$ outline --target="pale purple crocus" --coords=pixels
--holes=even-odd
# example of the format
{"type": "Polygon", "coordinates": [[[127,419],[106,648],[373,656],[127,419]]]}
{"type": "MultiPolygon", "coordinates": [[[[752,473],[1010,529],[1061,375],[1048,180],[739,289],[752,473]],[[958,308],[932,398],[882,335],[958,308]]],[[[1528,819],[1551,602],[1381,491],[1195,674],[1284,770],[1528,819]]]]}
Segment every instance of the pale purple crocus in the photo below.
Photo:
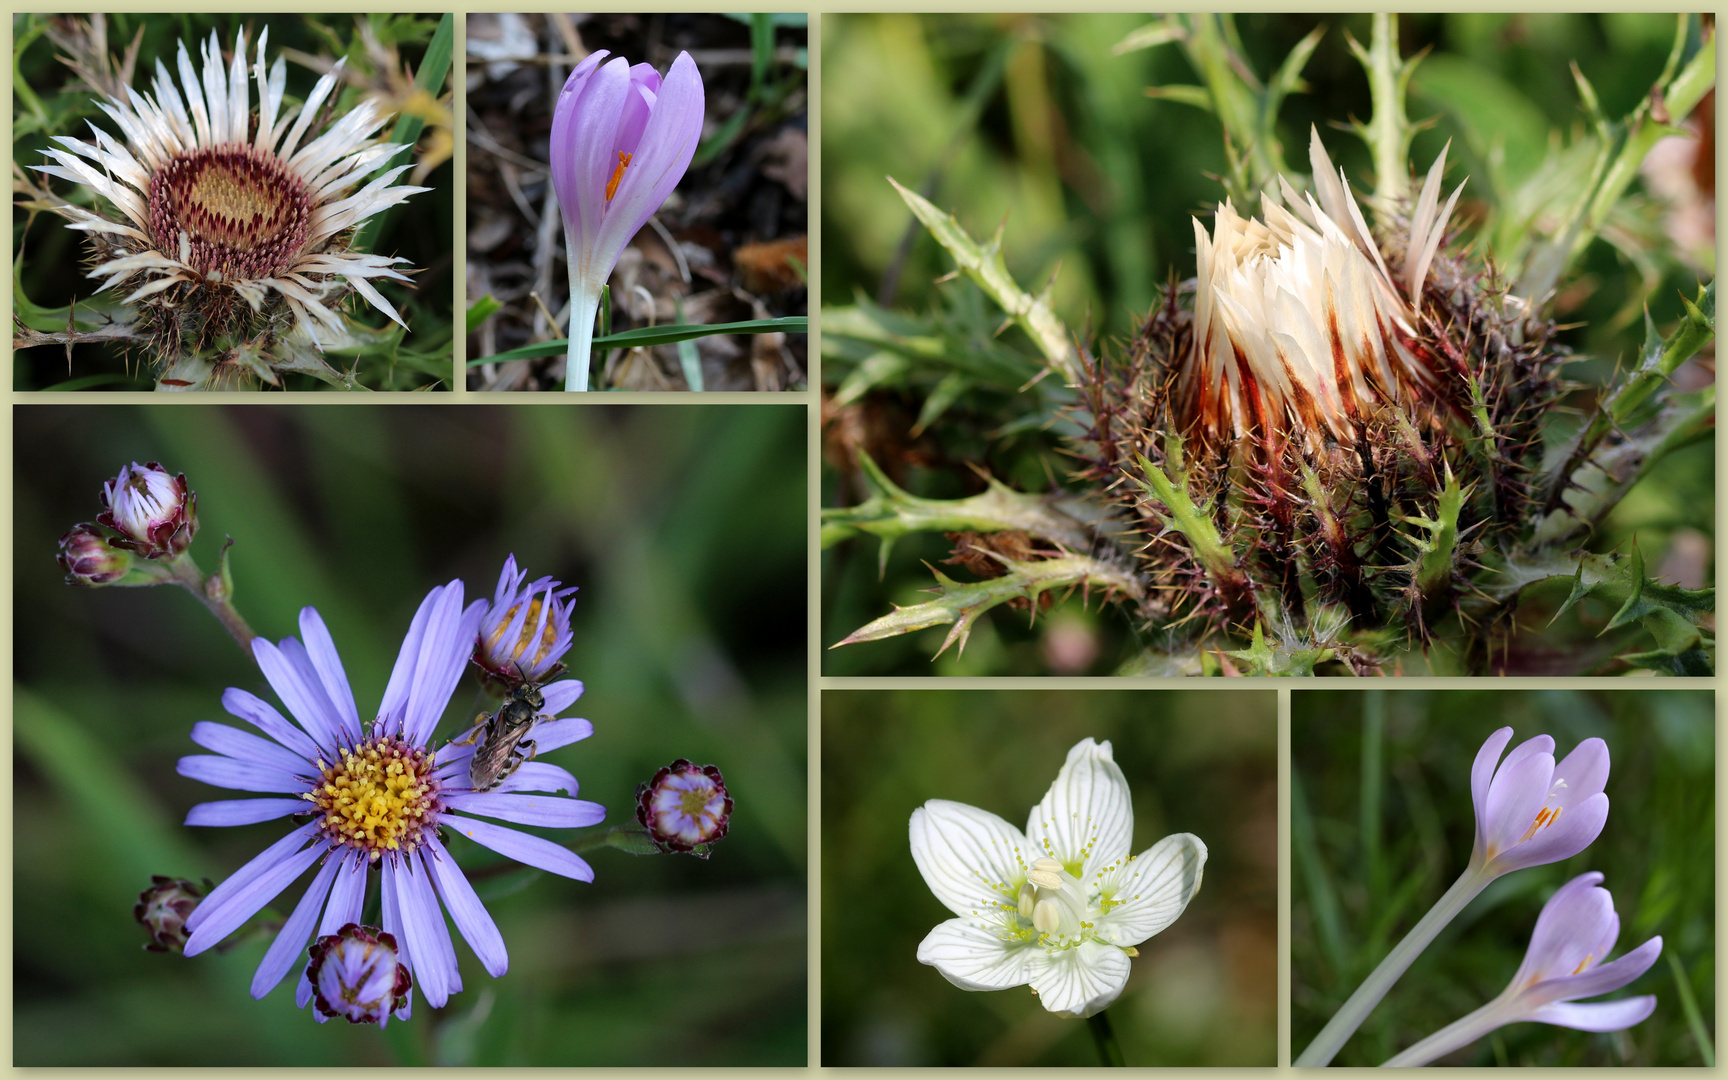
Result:
{"type": "Polygon", "coordinates": [[[1608,799],[1603,790],[1610,768],[1608,748],[1601,738],[1586,739],[1556,765],[1553,738],[1544,734],[1525,741],[1495,765],[1514,732],[1507,726],[1492,734],[1479,751],[1472,768],[1471,784],[1476,816],[1476,838],[1469,868],[1493,878],[1510,871],[1564,860],[1584,850],[1603,831],[1608,811],[1608,799]]]}
{"type": "Polygon", "coordinates": [[[1599,885],[1604,875],[1589,871],[1563,885],[1545,904],[1539,916],[1525,958],[1507,988],[1493,1001],[1418,1043],[1386,1062],[1389,1066],[1423,1065],[1465,1046],[1500,1027],[1528,1020],[1590,1032],[1618,1031],[1642,1022],[1654,1011],[1656,997],[1645,995],[1605,1002],[1579,1003],[1575,1000],[1619,990],[1645,973],[1659,956],[1663,939],[1655,937],[1612,962],[1602,963],[1614,946],[1621,926],[1610,893],[1599,885]]]}
{"type": "Polygon", "coordinates": [[[1586,739],[1556,765],[1553,738],[1541,734],[1518,745],[1502,762],[1499,757],[1514,734],[1509,726],[1490,734],[1476,756],[1470,776],[1476,820],[1476,838],[1470,862],[1460,877],[1360,986],[1294,1062],[1300,1068],[1326,1065],[1432,939],[1486,886],[1504,873],[1568,859],[1585,849],[1603,831],[1609,804],[1603,791],[1609,772],[1609,752],[1601,738],[1586,739]]]}
{"type": "MultiPolygon", "coordinates": [[[[605,810],[596,803],[531,792],[577,792],[577,781],[567,770],[543,761],[528,762],[491,791],[474,792],[468,778],[473,745],[433,747],[433,734],[472,653],[485,601],[464,606],[460,580],[430,590],[412,621],[374,719],[363,724],[342,663],[320,614],[310,606],[300,612],[301,639],[254,640],[251,649],[265,677],[295,720],[291,725],[275,707],[245,690],[231,688],[222,697],[225,710],[262,731],[262,736],[208,721],[195,724],[191,738],[214,754],[183,757],[179,774],[216,786],[274,796],[203,803],[190,809],[187,825],[237,826],[296,816],[292,830],[216,887],[185,921],[191,936],[184,953],[193,957],[225,940],[311,868],[319,868],[268,948],[250,986],[260,999],[307,957],[308,942],[360,921],[373,870],[378,870],[382,931],[393,939],[416,987],[434,1008],[463,988],[445,912],[494,978],[507,971],[508,957],[501,934],[439,834],[455,832],[520,863],[576,880],[593,881],[592,867],[564,846],[465,814],[544,828],[575,828],[599,823],[605,810]]],[[[592,735],[587,719],[544,719],[533,729],[539,755],[592,735]]],[[[574,704],[583,687],[573,679],[544,686],[544,713],[552,717],[574,704]]],[[[312,984],[301,978],[295,1000],[303,1009],[314,997],[312,984]]],[[[407,996],[393,1014],[406,1020],[413,1003],[407,996]]]]}
{"type": "Polygon", "coordinates": [[[688,168],[700,139],[705,111],[704,87],[695,63],[686,52],[680,52],[664,79],[647,63],[631,65],[621,56],[603,64],[608,52],[602,49],[589,55],[571,72],[556,105],[549,149],[552,180],[563,215],[570,284],[569,347],[565,389],[587,390],[592,336],[602,290],[627,244],[662,206],[688,168]]]}

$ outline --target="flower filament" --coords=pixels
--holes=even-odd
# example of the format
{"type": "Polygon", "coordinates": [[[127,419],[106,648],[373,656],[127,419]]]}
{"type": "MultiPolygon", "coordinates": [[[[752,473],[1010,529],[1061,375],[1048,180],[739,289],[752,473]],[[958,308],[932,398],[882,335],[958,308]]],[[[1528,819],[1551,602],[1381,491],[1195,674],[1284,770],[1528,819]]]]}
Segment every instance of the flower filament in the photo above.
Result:
{"type": "Polygon", "coordinates": [[[633,155],[619,151],[618,156],[618,164],[606,187],[605,195],[608,203],[612,200],[621,181],[633,155]]]}

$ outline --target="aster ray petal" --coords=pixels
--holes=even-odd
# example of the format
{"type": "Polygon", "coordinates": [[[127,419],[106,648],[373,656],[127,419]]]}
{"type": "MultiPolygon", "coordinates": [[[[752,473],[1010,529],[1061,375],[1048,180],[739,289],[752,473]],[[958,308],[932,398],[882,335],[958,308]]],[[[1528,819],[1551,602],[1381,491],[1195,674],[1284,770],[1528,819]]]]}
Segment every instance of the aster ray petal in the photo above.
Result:
{"type": "Polygon", "coordinates": [[[1201,886],[1208,848],[1198,837],[1185,833],[1168,836],[1119,869],[1105,882],[1105,898],[1114,903],[1094,921],[1100,936],[1119,946],[1135,946],[1167,928],[1180,916],[1201,886]]]}
{"type": "Polygon", "coordinates": [[[996,931],[980,926],[968,919],[956,918],[938,924],[920,943],[916,955],[920,963],[934,967],[949,981],[960,988],[973,991],[1002,990],[1029,983],[1046,963],[1045,951],[1036,944],[1003,939],[996,931]]]}
{"type": "Polygon", "coordinates": [[[190,735],[193,742],[226,757],[292,774],[311,776],[315,772],[307,760],[275,742],[226,725],[200,720],[194,725],[190,735]]]}
{"type": "Polygon", "coordinates": [[[582,696],[585,686],[581,680],[565,679],[545,685],[542,690],[545,705],[545,711],[549,714],[555,715],[572,706],[582,696]]]}
{"type": "Polygon", "coordinates": [[[313,741],[302,731],[291,724],[271,705],[247,691],[237,688],[229,688],[223,694],[222,703],[225,711],[252,724],[308,762],[316,761],[321,752],[313,741]]]}
{"type": "Polygon", "coordinates": [[[491,850],[529,866],[576,880],[593,882],[593,870],[587,862],[567,849],[550,841],[471,818],[446,815],[442,820],[446,826],[491,850]]]}
{"type": "Polygon", "coordinates": [[[1074,746],[1044,798],[1029,817],[1025,836],[1031,851],[1071,866],[1083,865],[1089,874],[1095,867],[1126,859],[1132,842],[1132,810],[1127,780],[1113,759],[1111,743],[1086,739],[1074,746]]]}
{"type": "Polygon", "coordinates": [[[1033,977],[1031,984],[1046,1009],[1061,1016],[1084,1018],[1101,1011],[1115,1001],[1125,987],[1130,973],[1128,954],[1116,947],[1089,940],[1071,949],[1049,951],[1047,963],[1033,977]]]}
{"type": "MultiPolygon", "coordinates": [[[[341,856],[336,874],[316,932],[318,938],[335,933],[349,923],[360,923],[363,913],[366,886],[368,879],[368,861],[351,850],[341,856]]],[[[302,977],[296,980],[295,997],[296,1008],[305,1008],[314,997],[314,988],[304,975],[306,965],[302,963],[302,977]]]]}
{"type": "Polygon", "coordinates": [[[187,919],[186,926],[193,933],[184,955],[193,956],[217,944],[269,903],[327,850],[320,844],[307,844],[314,838],[315,828],[303,825],[277,841],[222,882],[204,899],[187,919]]]}
{"type": "Polygon", "coordinates": [[[543,754],[589,737],[593,734],[593,724],[582,718],[561,718],[541,722],[535,726],[533,737],[538,753],[543,754]]]}
{"type": "Polygon", "coordinates": [[[306,782],[300,777],[269,765],[240,761],[231,758],[206,755],[190,755],[178,759],[176,770],[180,775],[215,786],[234,790],[267,793],[297,793],[306,790],[306,782]]]}
{"type": "Polygon", "coordinates": [[[455,791],[446,793],[444,801],[447,808],[516,824],[547,828],[582,828],[597,824],[605,819],[605,808],[597,803],[545,794],[502,794],[495,790],[480,793],[455,791]]]}
{"type": "Polygon", "coordinates": [[[262,637],[257,637],[251,643],[254,657],[265,677],[290,714],[311,737],[323,753],[327,755],[347,740],[340,717],[324,696],[321,687],[315,693],[307,685],[295,661],[296,657],[305,655],[302,647],[295,643],[294,656],[287,655],[288,643],[295,639],[285,638],[279,647],[262,637]]]}
{"type": "Polygon", "coordinates": [[[576,778],[569,771],[550,763],[534,761],[523,764],[508,778],[492,791],[499,793],[507,793],[524,791],[576,793],[578,786],[576,778]]]}
{"type": "Polygon", "coordinates": [[[1018,829],[996,815],[962,803],[932,799],[912,813],[909,827],[911,852],[922,876],[938,900],[955,914],[967,918],[1001,921],[1015,905],[1016,891],[1040,853],[1018,829]]]}
{"type": "Polygon", "coordinates": [[[303,812],[310,808],[306,800],[294,799],[255,799],[221,800],[197,804],[190,808],[184,822],[188,826],[226,827],[255,824],[303,812]]]}
{"type": "Polygon", "coordinates": [[[303,644],[311,669],[340,722],[341,729],[357,739],[361,734],[362,728],[351,686],[332,637],[317,610],[309,605],[300,611],[299,622],[303,644]]]}
{"type": "Polygon", "coordinates": [[[507,950],[495,922],[454,860],[435,838],[427,844],[432,854],[426,858],[437,893],[458,929],[488,973],[495,978],[503,976],[508,970],[507,950]]]}
{"type": "Polygon", "coordinates": [[[285,977],[305,951],[308,941],[340,866],[340,860],[330,859],[322,866],[267,950],[251,981],[250,992],[253,999],[261,999],[285,977]]]}
{"type": "Polygon", "coordinates": [[[393,880],[397,896],[398,914],[402,924],[402,938],[413,961],[412,973],[428,1004],[435,1008],[443,1007],[452,993],[460,989],[460,981],[453,944],[450,940],[437,899],[416,859],[410,857],[387,860],[382,872],[393,880]]]}

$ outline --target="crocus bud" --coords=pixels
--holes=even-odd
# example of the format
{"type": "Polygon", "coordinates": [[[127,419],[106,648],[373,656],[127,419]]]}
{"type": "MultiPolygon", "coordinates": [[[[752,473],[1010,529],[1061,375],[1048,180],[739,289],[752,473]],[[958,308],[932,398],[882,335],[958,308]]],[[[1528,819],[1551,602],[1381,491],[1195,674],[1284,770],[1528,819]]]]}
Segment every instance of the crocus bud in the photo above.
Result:
{"type": "Polygon", "coordinates": [[[115,479],[105,483],[103,492],[104,508],[97,521],[122,535],[111,542],[151,559],[167,558],[184,553],[197,531],[196,496],[189,490],[184,474],[170,475],[159,463],[151,462],[141,466],[135,462],[123,468],[115,479]]]}
{"type": "Polygon", "coordinates": [[[649,783],[640,785],[637,792],[637,816],[657,848],[664,853],[685,852],[707,859],[710,845],[726,835],[734,803],[716,766],[696,766],[687,759],[678,759],[669,766],[661,768],[649,783]]]}
{"type": "Polygon", "coordinates": [[[135,918],[144,928],[152,940],[143,947],[149,952],[182,952],[189,938],[184,924],[204,895],[192,882],[160,875],[152,875],[152,886],[141,893],[134,909],[135,918]]]}
{"type": "Polygon", "coordinates": [[[591,340],[601,292],[626,245],[666,200],[690,164],[701,135],[705,108],[703,81],[688,53],[680,52],[664,79],[648,63],[633,65],[620,56],[602,64],[608,53],[603,49],[586,57],[570,74],[556,105],[549,147],[552,180],[563,215],[570,284],[569,356],[565,389],[587,390],[591,340]]]}
{"type": "Polygon", "coordinates": [[[324,1016],[343,1018],[354,1024],[370,1023],[385,1027],[392,1013],[402,1006],[413,983],[394,936],[375,927],[348,923],[335,934],[323,936],[311,946],[306,976],[313,990],[315,1009],[324,1016]]]}
{"type": "Polygon", "coordinates": [[[96,586],[107,585],[124,578],[133,565],[133,556],[127,551],[114,545],[93,525],[85,523],[75,526],[60,538],[57,562],[66,573],[66,583],[72,585],[96,586]]]}
{"type": "Polygon", "coordinates": [[[578,590],[574,587],[560,588],[559,582],[547,576],[525,585],[526,571],[519,571],[512,555],[507,558],[492,601],[482,619],[472,661],[486,672],[485,681],[500,692],[524,682],[543,683],[565,670],[559,660],[571,647],[570,613],[574,603],[568,598],[578,590]]]}

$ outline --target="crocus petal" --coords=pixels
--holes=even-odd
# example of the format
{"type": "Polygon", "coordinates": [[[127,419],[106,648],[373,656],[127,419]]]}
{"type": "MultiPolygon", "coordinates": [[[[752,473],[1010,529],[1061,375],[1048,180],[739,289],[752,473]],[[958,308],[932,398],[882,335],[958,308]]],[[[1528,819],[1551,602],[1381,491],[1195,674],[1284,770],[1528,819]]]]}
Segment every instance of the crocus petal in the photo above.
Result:
{"type": "Polygon", "coordinates": [[[1028,984],[1045,951],[1034,943],[1005,942],[993,931],[979,926],[967,919],[950,919],[936,926],[923,940],[916,951],[919,962],[934,967],[953,984],[963,989],[975,991],[998,990],[1028,984]]]}
{"type": "Polygon", "coordinates": [[[1658,960],[1663,940],[1657,936],[1611,962],[1590,968],[1575,975],[1564,975],[1539,983],[1522,992],[1519,999],[1544,1003],[1589,997],[1610,992],[1628,985],[1644,974],[1658,960]]]}
{"type": "Polygon", "coordinates": [[[1098,743],[1088,738],[1074,746],[1043,800],[1032,812],[1026,828],[1027,841],[1036,855],[1047,855],[1067,865],[1083,864],[1088,875],[1094,867],[1115,863],[1128,857],[1132,840],[1131,798],[1126,778],[1113,759],[1110,742],[1098,743]]]}
{"type": "Polygon", "coordinates": [[[993,918],[1013,901],[1018,882],[1024,881],[1030,863],[1038,857],[1020,831],[996,815],[965,804],[944,800],[930,800],[910,816],[910,845],[914,861],[937,899],[955,914],[967,918],[993,918]]]}
{"type": "Polygon", "coordinates": [[[1046,1009],[1058,1015],[1077,1018],[1089,1017],[1109,1006],[1122,992],[1129,977],[1130,961],[1123,949],[1087,940],[1075,948],[1051,952],[1047,961],[1030,982],[1046,1009]]]}
{"type": "MultiPolygon", "coordinates": [[[[682,51],[670,67],[632,158],[609,205],[595,244],[597,253],[620,252],[666,200],[688,168],[699,142],[705,110],[704,86],[693,60],[682,51]]],[[[616,155],[605,171],[608,179],[616,163],[616,155]]]]}
{"type": "Polygon", "coordinates": [[[1601,738],[1590,738],[1583,741],[1556,765],[1554,775],[1556,783],[1564,779],[1566,787],[1561,790],[1563,804],[1568,807],[1604,790],[1610,770],[1610,758],[1606,743],[1601,738]]]}
{"type": "Polygon", "coordinates": [[[1656,1005],[1656,996],[1644,995],[1614,1001],[1597,1003],[1550,1003],[1531,1012],[1524,1019],[1573,1029],[1594,1032],[1608,1032],[1622,1030],[1640,1023],[1651,1015],[1656,1005]]]}
{"type": "Polygon", "coordinates": [[[1137,945],[1165,929],[1177,919],[1200,888],[1208,849],[1197,836],[1184,833],[1166,837],[1131,862],[1113,885],[1117,905],[1097,919],[1099,933],[1118,946],[1137,945]]]}
{"type": "Polygon", "coordinates": [[[552,173],[566,218],[567,238],[572,231],[576,246],[569,254],[573,278],[598,293],[630,237],[614,241],[616,248],[602,248],[601,235],[608,209],[605,190],[618,161],[613,149],[617,124],[630,88],[629,63],[618,56],[603,65],[589,78],[578,99],[560,98],[551,141],[552,173]],[[561,131],[557,115],[569,108],[571,124],[561,131]]]}
{"type": "Polygon", "coordinates": [[[294,966],[296,961],[304,952],[314,926],[340,865],[339,860],[332,859],[322,867],[269,947],[251,982],[250,992],[253,999],[262,999],[294,966]]]}
{"type": "Polygon", "coordinates": [[[1546,801],[1554,763],[1552,755],[1544,753],[1532,753],[1511,766],[1503,765],[1497,772],[1491,785],[1487,802],[1487,850],[1491,858],[1519,844],[1535,822],[1536,816],[1546,801]]]}
{"type": "Polygon", "coordinates": [[[1600,834],[1605,824],[1609,808],[1609,800],[1605,794],[1598,793],[1570,809],[1551,825],[1541,830],[1530,840],[1502,853],[1491,862],[1491,871],[1496,874],[1527,867],[1546,864],[1567,859],[1587,848],[1600,834]]]}
{"type": "Polygon", "coordinates": [[[1471,786],[1477,825],[1477,844],[1479,849],[1485,845],[1484,826],[1487,820],[1486,802],[1489,789],[1499,757],[1514,733],[1512,727],[1504,727],[1494,732],[1484,743],[1474,761],[1471,773],[1471,786]]]}
{"type": "Polygon", "coordinates": [[[1603,879],[1602,873],[1592,871],[1578,876],[1565,884],[1546,901],[1538,917],[1525,957],[1513,979],[1514,985],[1535,983],[1559,975],[1569,975],[1579,967],[1580,962],[1606,956],[1617,936],[1619,923],[1610,892],[1597,886],[1603,879]]]}

